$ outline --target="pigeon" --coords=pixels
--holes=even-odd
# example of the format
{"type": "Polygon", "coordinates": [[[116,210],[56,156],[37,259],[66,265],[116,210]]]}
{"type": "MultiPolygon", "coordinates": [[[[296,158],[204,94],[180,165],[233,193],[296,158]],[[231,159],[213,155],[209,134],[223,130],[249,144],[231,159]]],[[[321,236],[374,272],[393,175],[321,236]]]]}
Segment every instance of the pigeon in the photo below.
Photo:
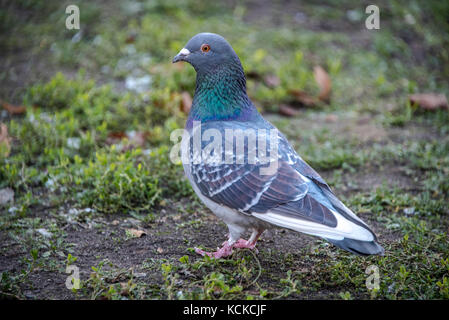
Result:
{"type": "Polygon", "coordinates": [[[199,248],[195,248],[196,253],[218,259],[231,255],[234,248],[254,249],[261,234],[267,229],[279,227],[322,238],[338,247],[357,255],[383,255],[384,251],[371,228],[341,202],[321,176],[298,155],[283,134],[261,115],[247,94],[245,73],[239,58],[231,46],[222,36],[212,33],[199,33],[190,39],[173,59],[173,63],[184,61],[192,65],[196,72],[196,86],[191,108],[185,126],[186,137],[181,148],[184,171],[193,189],[200,199],[216,216],[224,221],[229,231],[229,237],[216,252],[207,252],[199,248]],[[252,232],[248,240],[242,239],[242,235],[252,232]]]}

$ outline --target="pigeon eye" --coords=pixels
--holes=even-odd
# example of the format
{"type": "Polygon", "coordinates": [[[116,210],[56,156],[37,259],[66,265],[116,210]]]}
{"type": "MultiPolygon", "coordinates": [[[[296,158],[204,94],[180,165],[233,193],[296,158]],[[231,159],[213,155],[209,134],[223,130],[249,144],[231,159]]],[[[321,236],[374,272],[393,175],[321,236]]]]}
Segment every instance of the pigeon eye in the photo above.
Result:
{"type": "Polygon", "coordinates": [[[210,50],[210,46],[207,44],[203,44],[201,47],[201,51],[205,53],[209,52],[210,50]]]}

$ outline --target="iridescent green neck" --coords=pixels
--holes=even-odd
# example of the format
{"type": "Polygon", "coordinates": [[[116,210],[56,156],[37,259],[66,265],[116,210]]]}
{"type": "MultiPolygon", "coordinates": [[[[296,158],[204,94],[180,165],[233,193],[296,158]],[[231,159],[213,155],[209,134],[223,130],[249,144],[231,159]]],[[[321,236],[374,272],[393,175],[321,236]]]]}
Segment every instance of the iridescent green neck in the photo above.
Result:
{"type": "Polygon", "coordinates": [[[246,93],[246,81],[243,70],[240,64],[230,64],[228,65],[222,65],[217,68],[212,68],[207,72],[197,72],[196,88],[191,111],[189,116],[194,120],[204,121],[215,120],[236,119],[240,117],[244,117],[252,108],[252,104],[246,93]]]}

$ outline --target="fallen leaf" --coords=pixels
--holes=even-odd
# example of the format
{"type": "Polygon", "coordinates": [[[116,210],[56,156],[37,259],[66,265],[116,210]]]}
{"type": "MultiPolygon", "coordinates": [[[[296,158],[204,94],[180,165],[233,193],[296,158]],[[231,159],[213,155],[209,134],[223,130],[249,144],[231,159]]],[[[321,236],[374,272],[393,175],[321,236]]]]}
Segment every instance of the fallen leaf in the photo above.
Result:
{"type": "Polygon", "coordinates": [[[181,93],[181,110],[186,114],[188,114],[190,111],[192,104],[192,98],[189,92],[185,91],[181,93]]]}
{"type": "Polygon", "coordinates": [[[14,202],[14,190],[10,188],[3,188],[5,189],[0,189],[0,205],[6,204],[6,203],[10,202],[14,202]]]}
{"type": "Polygon", "coordinates": [[[299,114],[299,111],[295,109],[290,106],[285,104],[281,104],[279,107],[279,113],[285,116],[292,117],[293,117],[299,114]]]}
{"type": "Polygon", "coordinates": [[[266,75],[264,78],[264,83],[269,87],[273,88],[278,86],[282,83],[281,82],[280,78],[275,75],[266,75]]]}
{"type": "Polygon", "coordinates": [[[158,247],[157,250],[158,253],[162,253],[165,251],[160,247],[158,247]]]}
{"type": "Polygon", "coordinates": [[[10,138],[8,134],[7,126],[5,124],[1,123],[0,126],[0,157],[5,157],[5,158],[9,156],[11,148],[10,142],[10,138]]]}
{"type": "Polygon", "coordinates": [[[146,235],[146,232],[142,230],[134,229],[126,229],[127,233],[128,232],[135,237],[139,238],[143,236],[144,235],[146,235]]]}
{"type": "Polygon", "coordinates": [[[306,106],[314,106],[318,103],[317,99],[311,96],[305,92],[301,90],[289,90],[289,94],[293,95],[297,101],[306,106]]]}
{"type": "Polygon", "coordinates": [[[115,226],[119,224],[119,220],[113,220],[111,224],[115,226]]]}
{"type": "Polygon", "coordinates": [[[261,77],[261,75],[256,71],[247,71],[245,74],[247,78],[252,79],[260,79],[261,77]]]}
{"type": "Polygon", "coordinates": [[[118,145],[118,151],[127,151],[139,147],[143,147],[147,138],[149,134],[148,132],[134,131],[127,132],[113,132],[109,133],[106,140],[106,144],[111,145],[116,144],[120,144],[120,141],[126,138],[129,141],[125,144],[118,145]]]}
{"type": "Polygon", "coordinates": [[[125,132],[109,132],[105,142],[108,145],[118,144],[120,140],[125,138],[127,137],[125,132]]]}
{"type": "Polygon", "coordinates": [[[125,40],[125,43],[130,44],[135,42],[137,35],[137,33],[135,32],[129,32],[125,40]]]}
{"type": "Polygon", "coordinates": [[[15,106],[6,102],[2,101],[1,103],[3,108],[9,112],[9,113],[14,115],[18,114],[22,114],[26,112],[26,107],[24,106],[15,106]]]}
{"type": "Polygon", "coordinates": [[[315,81],[316,81],[320,88],[320,92],[318,96],[318,99],[322,101],[328,102],[330,98],[331,90],[331,80],[327,72],[320,66],[315,66],[314,69],[314,75],[315,81]]]}
{"type": "Polygon", "coordinates": [[[429,110],[445,109],[449,109],[448,102],[446,97],[444,94],[428,93],[424,93],[420,94],[416,94],[410,95],[409,99],[411,104],[420,106],[422,109],[429,110]]]}
{"type": "Polygon", "coordinates": [[[130,44],[130,43],[134,43],[135,41],[135,37],[134,35],[130,35],[125,39],[125,43],[130,44]]]}
{"type": "Polygon", "coordinates": [[[128,136],[126,134],[125,132],[111,132],[108,134],[108,138],[117,139],[122,139],[128,136]]]}

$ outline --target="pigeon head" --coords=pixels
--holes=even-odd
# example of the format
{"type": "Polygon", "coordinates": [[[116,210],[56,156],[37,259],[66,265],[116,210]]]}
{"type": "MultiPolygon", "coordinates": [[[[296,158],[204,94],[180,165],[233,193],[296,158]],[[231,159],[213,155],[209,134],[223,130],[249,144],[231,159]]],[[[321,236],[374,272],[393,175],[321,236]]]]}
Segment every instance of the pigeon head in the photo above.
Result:
{"type": "Polygon", "coordinates": [[[190,39],[187,43],[173,59],[173,63],[184,61],[189,63],[193,66],[197,73],[195,94],[189,116],[188,127],[191,120],[207,121],[212,120],[245,120],[258,113],[246,93],[246,80],[241,63],[237,55],[231,46],[222,36],[211,33],[199,33],[190,39]]]}
{"type": "Polygon", "coordinates": [[[199,33],[190,39],[187,43],[173,59],[173,63],[184,61],[190,63],[198,73],[205,73],[217,70],[224,66],[230,66],[232,65],[238,68],[243,72],[239,58],[229,43],[220,35],[212,33],[199,33]]]}

